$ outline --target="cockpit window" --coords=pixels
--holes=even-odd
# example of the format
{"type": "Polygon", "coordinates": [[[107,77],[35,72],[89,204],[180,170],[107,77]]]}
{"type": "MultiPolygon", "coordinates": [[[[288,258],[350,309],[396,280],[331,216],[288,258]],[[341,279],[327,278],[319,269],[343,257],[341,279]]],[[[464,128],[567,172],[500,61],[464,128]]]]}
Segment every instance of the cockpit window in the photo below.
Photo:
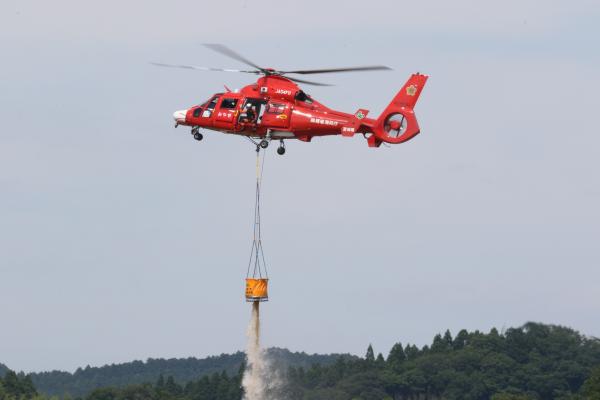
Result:
{"type": "Polygon", "coordinates": [[[238,99],[225,98],[222,100],[221,107],[221,108],[226,109],[232,109],[236,107],[238,100],[238,99]]]}
{"type": "Polygon", "coordinates": [[[220,96],[214,96],[211,100],[209,104],[207,105],[206,109],[211,111],[214,110],[215,107],[218,101],[219,97],[220,96]]]}
{"type": "Polygon", "coordinates": [[[193,113],[193,117],[200,117],[200,116],[202,112],[202,107],[196,107],[198,108],[194,109],[193,113]]]}
{"type": "Polygon", "coordinates": [[[202,113],[202,117],[206,118],[211,117],[213,111],[219,99],[218,95],[212,98],[201,106],[199,109],[204,108],[203,112],[202,113]]]}
{"type": "Polygon", "coordinates": [[[299,90],[296,94],[295,99],[298,101],[309,103],[311,103],[313,102],[309,95],[308,95],[304,92],[301,90],[299,90]]]}

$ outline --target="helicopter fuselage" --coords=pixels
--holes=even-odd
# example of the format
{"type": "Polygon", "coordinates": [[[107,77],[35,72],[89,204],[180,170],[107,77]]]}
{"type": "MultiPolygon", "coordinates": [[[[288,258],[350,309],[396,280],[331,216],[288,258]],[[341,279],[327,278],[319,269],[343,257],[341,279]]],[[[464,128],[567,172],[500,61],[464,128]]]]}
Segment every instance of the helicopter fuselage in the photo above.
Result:
{"type": "Polygon", "coordinates": [[[378,147],[382,142],[393,143],[400,143],[410,139],[419,133],[419,127],[412,109],[427,79],[427,75],[413,74],[383,113],[378,119],[367,118],[368,110],[360,109],[353,114],[333,110],[315,100],[303,92],[297,84],[283,76],[275,75],[261,76],[256,83],[249,85],[236,92],[229,91],[213,95],[208,101],[185,110],[176,111],[173,115],[177,125],[191,126],[196,137],[200,128],[218,131],[229,134],[235,134],[263,140],[298,139],[309,143],[313,137],[332,135],[354,136],[357,132],[363,134],[368,140],[369,147],[378,147]]]}
{"type": "Polygon", "coordinates": [[[330,109],[304,93],[294,82],[279,76],[266,76],[258,79],[256,83],[246,86],[238,92],[217,93],[206,102],[188,109],[175,112],[174,117],[178,125],[185,125],[256,138],[287,139],[298,139],[309,142],[313,136],[337,135],[348,132],[356,133],[355,127],[351,124],[354,115],[330,109]]]}

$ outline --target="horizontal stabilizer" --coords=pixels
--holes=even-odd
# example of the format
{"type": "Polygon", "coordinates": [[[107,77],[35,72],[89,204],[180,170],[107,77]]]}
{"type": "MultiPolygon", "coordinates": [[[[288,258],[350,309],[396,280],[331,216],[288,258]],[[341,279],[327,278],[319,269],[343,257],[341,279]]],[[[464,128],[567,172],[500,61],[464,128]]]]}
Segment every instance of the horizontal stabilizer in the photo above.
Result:
{"type": "Polygon", "coordinates": [[[341,128],[341,132],[342,136],[351,137],[357,132],[361,124],[363,119],[369,114],[369,110],[364,109],[360,109],[354,114],[354,118],[350,119],[350,121],[341,128]]]}

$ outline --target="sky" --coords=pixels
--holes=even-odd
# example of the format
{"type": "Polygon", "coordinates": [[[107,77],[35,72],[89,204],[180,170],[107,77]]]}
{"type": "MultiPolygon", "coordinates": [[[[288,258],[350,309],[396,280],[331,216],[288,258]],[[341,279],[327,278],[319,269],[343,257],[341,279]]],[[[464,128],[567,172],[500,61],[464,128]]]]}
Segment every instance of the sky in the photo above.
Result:
{"type": "Polygon", "coordinates": [[[405,144],[371,149],[363,138],[327,137],[308,143],[288,141],[283,158],[271,146],[266,153],[262,199],[263,243],[270,276],[270,301],[263,305],[263,344],[312,353],[346,352],[363,355],[369,343],[385,355],[395,342],[427,345],[435,334],[443,331],[506,329],[531,321],[567,325],[589,336],[600,336],[600,252],[600,142],[598,120],[600,9],[596,1],[420,1],[273,2],[236,0],[226,2],[58,1],[5,0],[0,3],[0,293],[0,362],[21,371],[65,370],[158,357],[200,357],[243,350],[250,308],[244,301],[244,281],[252,237],[255,152],[244,139],[206,131],[202,142],[194,141],[186,127],[173,128],[172,112],[203,102],[226,85],[237,89],[254,81],[249,75],[156,68],[150,61],[236,69],[244,66],[204,47],[202,43],[223,43],[262,66],[289,69],[385,64],[394,71],[314,76],[334,87],[304,87],[317,101],[348,113],[364,107],[377,117],[413,71],[431,76],[415,109],[422,133],[405,144]]]}

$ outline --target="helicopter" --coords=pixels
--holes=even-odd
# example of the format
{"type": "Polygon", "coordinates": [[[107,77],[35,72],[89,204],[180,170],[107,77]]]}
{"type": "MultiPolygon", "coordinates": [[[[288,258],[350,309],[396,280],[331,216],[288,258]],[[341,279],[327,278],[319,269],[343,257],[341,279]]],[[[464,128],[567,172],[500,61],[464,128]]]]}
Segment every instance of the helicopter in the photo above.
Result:
{"type": "Polygon", "coordinates": [[[293,139],[310,142],[313,137],[336,135],[347,137],[361,134],[366,138],[369,147],[378,147],[383,143],[395,144],[406,142],[421,132],[413,109],[429,76],[418,73],[412,74],[382,113],[376,118],[367,118],[369,111],[361,108],[352,114],[330,109],[310,96],[299,87],[297,83],[319,86],[332,86],[328,84],[285,76],[289,74],[301,75],[359,71],[388,70],[392,68],[380,65],[344,68],[301,70],[279,70],[261,67],[222,44],[204,44],[208,48],[254,68],[250,70],[240,70],[157,63],[151,63],[158,66],[207,71],[237,72],[260,75],[256,82],[233,92],[225,85],[225,92],[215,94],[202,104],[174,112],[175,128],[181,125],[191,127],[191,135],[200,142],[203,138],[200,128],[248,137],[256,146],[256,150],[266,149],[273,140],[279,140],[278,154],[282,155],[286,152],[284,140],[293,139]]]}

